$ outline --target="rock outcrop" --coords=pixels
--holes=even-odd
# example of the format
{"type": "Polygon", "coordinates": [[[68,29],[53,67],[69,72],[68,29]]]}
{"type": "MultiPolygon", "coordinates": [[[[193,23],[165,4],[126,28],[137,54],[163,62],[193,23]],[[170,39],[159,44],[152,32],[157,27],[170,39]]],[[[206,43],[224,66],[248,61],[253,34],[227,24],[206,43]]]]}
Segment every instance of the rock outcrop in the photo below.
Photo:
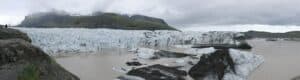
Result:
{"type": "MultiPolygon", "coordinates": [[[[158,65],[147,66],[149,67],[144,67],[136,69],[134,69],[128,72],[127,75],[134,76],[136,76],[142,78],[146,80],[185,80],[184,76],[187,76],[187,73],[186,72],[182,70],[178,70],[178,69],[173,67],[169,67],[157,64],[158,65]]],[[[118,79],[127,80],[129,80],[124,78],[126,77],[122,77],[118,79]]]]}
{"type": "Polygon", "coordinates": [[[235,65],[229,53],[228,49],[220,49],[213,53],[209,54],[205,54],[201,56],[200,61],[189,70],[188,74],[195,80],[208,80],[206,79],[215,80],[223,80],[224,74],[227,72],[235,72],[235,65]]]}
{"type": "Polygon", "coordinates": [[[0,30],[0,39],[16,39],[17,38],[25,40],[29,42],[31,42],[31,40],[27,35],[27,34],[21,32],[21,31],[14,29],[7,28],[3,28],[1,29],[0,30]]]}
{"type": "Polygon", "coordinates": [[[130,62],[126,62],[126,65],[129,66],[139,66],[143,65],[143,64],[137,61],[134,61],[130,62]]]}
{"type": "Polygon", "coordinates": [[[252,46],[245,42],[240,42],[242,43],[239,43],[237,47],[234,49],[252,49],[252,46]]]}
{"type": "Polygon", "coordinates": [[[54,60],[40,49],[34,46],[30,43],[31,40],[23,33],[17,30],[11,29],[0,29],[0,33],[1,37],[0,42],[0,80],[79,80],[79,78],[74,75],[63,68],[54,60]]]}
{"type": "Polygon", "coordinates": [[[141,56],[138,55],[132,59],[135,61],[139,61],[145,63],[141,66],[133,66],[135,67],[128,66],[124,71],[128,74],[118,77],[119,80],[247,80],[247,76],[264,61],[263,57],[249,52],[246,50],[231,49],[231,48],[227,49],[223,49],[205,48],[202,50],[189,50],[182,53],[175,52],[169,51],[157,50],[141,48],[136,50],[138,51],[133,50],[131,51],[139,53],[141,56]],[[155,56],[161,56],[154,60],[151,58],[155,56]],[[157,53],[161,54],[162,55],[157,55],[157,53]],[[140,56],[142,58],[136,58],[140,56]]]}
{"type": "Polygon", "coordinates": [[[20,39],[9,39],[7,40],[0,40],[0,68],[1,66],[0,73],[0,79],[3,80],[79,80],[79,78],[78,78],[63,68],[58,64],[54,60],[41,50],[38,48],[32,45],[28,42],[24,40],[20,39]]]}

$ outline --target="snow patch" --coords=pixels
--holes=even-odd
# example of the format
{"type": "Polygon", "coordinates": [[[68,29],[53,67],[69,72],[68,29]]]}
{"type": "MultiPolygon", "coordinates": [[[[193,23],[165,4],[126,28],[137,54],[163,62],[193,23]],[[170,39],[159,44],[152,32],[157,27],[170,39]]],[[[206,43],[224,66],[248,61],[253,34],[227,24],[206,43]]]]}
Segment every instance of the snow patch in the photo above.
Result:
{"type": "Polygon", "coordinates": [[[145,59],[150,59],[156,56],[153,54],[158,51],[157,50],[146,48],[138,48],[136,52],[138,57],[138,58],[145,59]]]}

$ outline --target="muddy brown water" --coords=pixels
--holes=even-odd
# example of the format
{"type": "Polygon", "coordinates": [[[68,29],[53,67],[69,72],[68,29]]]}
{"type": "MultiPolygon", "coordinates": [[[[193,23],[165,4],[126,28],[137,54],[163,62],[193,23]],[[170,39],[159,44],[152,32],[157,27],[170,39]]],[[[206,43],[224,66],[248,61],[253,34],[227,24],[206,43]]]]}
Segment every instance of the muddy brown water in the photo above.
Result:
{"type": "MultiPolygon", "coordinates": [[[[265,62],[249,76],[248,80],[289,80],[292,78],[300,75],[300,64],[297,63],[300,61],[300,42],[292,41],[266,41],[263,39],[256,39],[252,40],[247,41],[254,47],[253,49],[253,53],[261,55],[263,55],[265,59],[265,62]]],[[[82,79],[80,80],[113,80],[117,77],[124,74],[113,70],[113,67],[117,68],[121,66],[125,66],[126,61],[128,61],[134,57],[134,55],[124,49],[111,49],[109,50],[105,50],[102,52],[90,55],[83,55],[67,57],[60,57],[56,58],[56,61],[68,70],[76,75],[82,79]]]]}
{"type": "Polygon", "coordinates": [[[263,55],[265,59],[265,62],[257,69],[250,75],[248,80],[290,80],[295,77],[300,75],[300,64],[297,62],[300,62],[300,42],[292,41],[266,41],[263,39],[257,39],[253,40],[249,40],[248,42],[254,47],[253,52],[256,54],[263,55]]]}
{"type": "Polygon", "coordinates": [[[82,80],[113,80],[117,77],[123,74],[124,73],[118,72],[113,70],[114,67],[124,66],[126,62],[126,61],[130,60],[133,56],[133,54],[129,54],[129,52],[123,49],[119,49],[113,50],[115,49],[111,49],[109,50],[105,50],[105,51],[94,54],[88,55],[79,55],[75,56],[63,57],[56,58],[56,61],[60,64],[66,69],[70,71],[72,73],[76,75],[82,80]]]}
{"type": "MultiPolygon", "coordinates": [[[[128,52],[128,49],[105,49],[102,51],[97,53],[91,54],[87,54],[72,56],[59,57],[55,57],[56,60],[59,64],[72,73],[76,75],[82,80],[113,80],[120,76],[125,74],[124,72],[120,71],[121,68],[126,69],[131,69],[131,67],[126,66],[125,62],[129,61],[133,61],[134,58],[136,58],[135,54],[131,52],[128,52]]],[[[173,65],[175,64],[169,64],[171,63],[175,63],[172,61],[176,61],[178,59],[172,58],[167,58],[169,59],[151,60],[138,60],[141,62],[149,64],[149,65],[154,64],[173,65]]],[[[170,49],[164,49],[166,50],[179,51],[183,51],[179,49],[174,50],[170,49]]]]}

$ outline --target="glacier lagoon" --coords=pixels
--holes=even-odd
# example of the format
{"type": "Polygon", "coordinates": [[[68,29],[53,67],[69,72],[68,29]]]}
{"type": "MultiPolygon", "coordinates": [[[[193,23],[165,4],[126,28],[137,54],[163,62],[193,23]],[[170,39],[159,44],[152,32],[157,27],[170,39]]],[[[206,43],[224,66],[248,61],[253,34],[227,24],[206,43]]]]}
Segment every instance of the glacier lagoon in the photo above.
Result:
{"type": "MultiPolygon", "coordinates": [[[[241,35],[241,34],[235,32],[217,31],[204,32],[190,31],[186,31],[182,32],[178,31],[146,31],[124,30],[98,29],[67,28],[16,28],[28,34],[31,39],[33,44],[42,48],[45,52],[54,57],[56,57],[56,60],[68,70],[74,73],[84,80],[97,80],[101,79],[112,80],[125,72],[131,68],[124,66],[125,62],[138,56],[135,55],[130,52],[132,49],[141,48],[147,48],[151,50],[142,51],[141,52],[142,55],[148,55],[154,52],[150,51],[153,50],[162,49],[183,52],[187,53],[196,54],[200,56],[207,52],[213,50],[210,48],[202,50],[187,48],[191,45],[196,44],[206,44],[210,43],[215,44],[232,44],[236,42],[232,40],[234,36],[241,35]]],[[[248,75],[258,67],[264,60],[262,56],[251,53],[253,52],[236,50],[232,49],[230,53],[234,60],[234,61],[238,63],[236,66],[237,74],[229,73],[224,75],[224,80],[246,80],[248,75]]],[[[185,61],[190,59],[175,59],[170,58],[166,59],[162,59],[155,61],[143,61],[149,65],[154,64],[179,65],[175,63],[188,63],[185,61]]],[[[191,67],[190,65],[185,67],[191,67]]]]}
{"type": "Polygon", "coordinates": [[[286,41],[282,40],[276,41],[267,41],[264,39],[256,39],[252,40],[249,40],[248,43],[254,47],[252,51],[260,55],[264,56],[265,60],[265,62],[256,70],[249,76],[249,80],[290,80],[300,75],[300,66],[297,62],[299,61],[299,56],[300,56],[299,52],[300,46],[300,42],[298,41],[286,41]]]}

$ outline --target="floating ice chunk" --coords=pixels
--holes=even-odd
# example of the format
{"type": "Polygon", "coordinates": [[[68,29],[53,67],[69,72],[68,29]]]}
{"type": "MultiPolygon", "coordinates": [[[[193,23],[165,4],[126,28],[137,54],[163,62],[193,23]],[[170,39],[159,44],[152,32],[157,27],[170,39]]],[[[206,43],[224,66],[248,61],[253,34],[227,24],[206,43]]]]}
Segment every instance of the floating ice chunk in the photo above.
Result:
{"type": "Polygon", "coordinates": [[[216,51],[213,47],[209,47],[211,48],[200,48],[202,49],[196,48],[190,48],[185,50],[184,52],[188,54],[192,54],[199,55],[212,53],[216,51]]]}
{"type": "Polygon", "coordinates": [[[237,74],[232,73],[228,73],[224,75],[223,80],[246,80],[246,78],[239,76],[235,75],[237,74]]]}
{"type": "Polygon", "coordinates": [[[264,60],[262,56],[251,53],[250,52],[242,51],[234,49],[230,49],[230,54],[232,58],[235,63],[236,74],[232,73],[228,73],[224,75],[224,80],[246,80],[250,73],[256,69],[260,64],[264,62],[264,60]]]}
{"type": "Polygon", "coordinates": [[[175,62],[179,64],[184,64],[185,62],[185,60],[183,59],[177,59],[175,62]]]}
{"type": "Polygon", "coordinates": [[[122,67],[113,67],[112,70],[122,73],[127,73],[129,70],[122,67]]]}
{"type": "Polygon", "coordinates": [[[154,52],[158,51],[157,50],[146,48],[138,48],[136,52],[138,57],[144,59],[150,59],[155,57],[154,52]]]}
{"type": "Polygon", "coordinates": [[[137,53],[138,48],[132,48],[128,50],[128,52],[132,52],[137,53]]]}
{"type": "Polygon", "coordinates": [[[192,48],[192,45],[174,45],[174,47],[179,48],[192,48]]]}

